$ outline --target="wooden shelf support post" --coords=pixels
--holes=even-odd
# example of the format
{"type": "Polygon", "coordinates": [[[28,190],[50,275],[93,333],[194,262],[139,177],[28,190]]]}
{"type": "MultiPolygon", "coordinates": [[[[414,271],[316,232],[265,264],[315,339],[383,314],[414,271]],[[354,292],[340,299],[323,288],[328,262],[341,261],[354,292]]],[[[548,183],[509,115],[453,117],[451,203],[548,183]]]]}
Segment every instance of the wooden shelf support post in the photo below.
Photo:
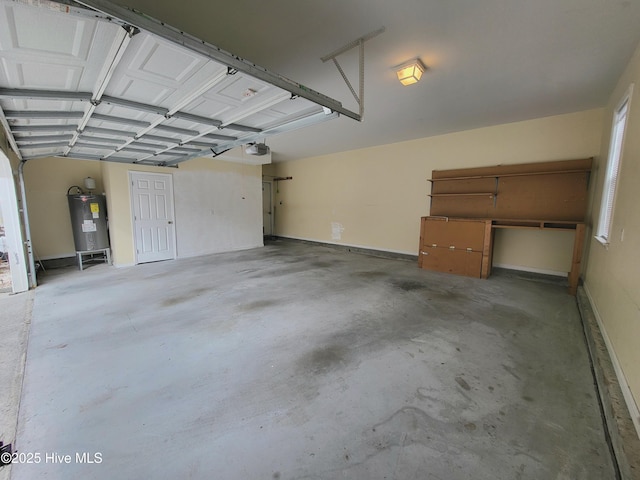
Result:
{"type": "Polygon", "coordinates": [[[569,287],[569,293],[574,296],[576,295],[581,271],[581,262],[583,251],[585,232],[586,228],[584,223],[578,223],[576,226],[571,270],[568,277],[569,287]]]}

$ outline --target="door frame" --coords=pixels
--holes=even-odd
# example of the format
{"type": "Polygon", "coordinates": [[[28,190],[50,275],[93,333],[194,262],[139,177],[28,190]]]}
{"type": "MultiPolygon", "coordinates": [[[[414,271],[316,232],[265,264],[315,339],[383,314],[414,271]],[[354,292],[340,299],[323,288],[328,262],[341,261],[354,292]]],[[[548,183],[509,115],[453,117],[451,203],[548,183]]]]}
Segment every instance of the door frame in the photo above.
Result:
{"type": "Polygon", "coordinates": [[[134,255],[134,263],[137,265],[141,263],[138,260],[138,251],[136,229],[135,211],[133,189],[133,177],[135,174],[158,175],[168,177],[171,187],[171,215],[174,220],[173,237],[172,259],[177,259],[177,224],[175,221],[175,198],[173,180],[173,175],[171,174],[145,171],[129,170],[128,173],[129,193],[130,199],[130,210],[134,255]]]}
{"type": "MultiPolygon", "coordinates": [[[[270,196],[269,194],[270,208],[271,213],[270,216],[270,228],[271,232],[269,236],[275,236],[275,216],[274,193],[273,188],[274,182],[267,180],[262,179],[263,188],[265,184],[269,184],[270,196]]],[[[266,236],[264,232],[264,204],[263,207],[263,237],[266,236]]],[[[264,200],[264,195],[263,198],[264,200]]]]}
{"type": "Polygon", "coordinates": [[[29,282],[22,227],[20,220],[19,207],[17,195],[16,186],[10,161],[4,151],[0,150],[0,176],[7,185],[7,189],[3,188],[0,197],[2,201],[2,212],[5,225],[5,238],[10,255],[9,260],[12,284],[12,293],[19,293],[29,290],[29,282]]]}

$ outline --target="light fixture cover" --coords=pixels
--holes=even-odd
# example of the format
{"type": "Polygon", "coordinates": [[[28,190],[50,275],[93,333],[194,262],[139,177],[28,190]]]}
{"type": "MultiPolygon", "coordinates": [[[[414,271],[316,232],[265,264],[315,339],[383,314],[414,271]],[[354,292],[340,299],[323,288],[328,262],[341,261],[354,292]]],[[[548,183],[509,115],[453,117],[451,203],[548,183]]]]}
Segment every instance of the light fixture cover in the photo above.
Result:
{"type": "Polygon", "coordinates": [[[398,80],[404,85],[410,85],[418,82],[420,79],[425,69],[424,64],[417,58],[413,60],[398,67],[397,74],[398,80]]]}

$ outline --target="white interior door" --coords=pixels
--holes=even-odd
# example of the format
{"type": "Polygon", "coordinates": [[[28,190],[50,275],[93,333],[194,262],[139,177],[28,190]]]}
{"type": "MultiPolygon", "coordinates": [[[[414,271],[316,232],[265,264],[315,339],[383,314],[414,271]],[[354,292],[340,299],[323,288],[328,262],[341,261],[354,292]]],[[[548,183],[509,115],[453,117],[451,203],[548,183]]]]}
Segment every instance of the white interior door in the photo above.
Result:
{"type": "Polygon", "coordinates": [[[267,182],[263,182],[262,185],[263,207],[263,236],[270,236],[273,234],[272,223],[272,204],[271,187],[271,183],[267,182]]]}
{"type": "Polygon", "coordinates": [[[172,259],[176,257],[173,191],[172,175],[142,172],[130,172],[131,196],[132,200],[136,255],[136,263],[144,263],[172,259]]]}

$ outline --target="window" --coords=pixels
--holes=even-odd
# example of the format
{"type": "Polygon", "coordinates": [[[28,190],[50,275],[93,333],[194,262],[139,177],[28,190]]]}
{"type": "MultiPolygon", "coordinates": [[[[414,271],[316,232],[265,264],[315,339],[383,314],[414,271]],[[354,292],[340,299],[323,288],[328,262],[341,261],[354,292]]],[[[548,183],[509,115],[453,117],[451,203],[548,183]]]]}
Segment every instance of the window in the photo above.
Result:
{"type": "Polygon", "coordinates": [[[612,131],[602,196],[599,221],[596,235],[596,239],[605,245],[609,245],[615,198],[623,146],[625,127],[632,93],[633,85],[631,86],[614,112],[612,131]]]}

